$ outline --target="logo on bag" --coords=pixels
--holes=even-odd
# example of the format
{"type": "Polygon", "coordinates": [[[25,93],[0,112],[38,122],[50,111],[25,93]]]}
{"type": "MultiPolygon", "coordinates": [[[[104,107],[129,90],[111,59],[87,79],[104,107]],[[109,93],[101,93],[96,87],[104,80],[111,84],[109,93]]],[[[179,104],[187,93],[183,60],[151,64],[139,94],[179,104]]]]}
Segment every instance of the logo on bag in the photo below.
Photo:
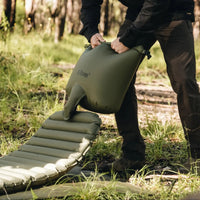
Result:
{"type": "Polygon", "coordinates": [[[82,70],[79,69],[77,73],[77,74],[86,78],[91,74],[89,73],[87,73],[82,70]]]}

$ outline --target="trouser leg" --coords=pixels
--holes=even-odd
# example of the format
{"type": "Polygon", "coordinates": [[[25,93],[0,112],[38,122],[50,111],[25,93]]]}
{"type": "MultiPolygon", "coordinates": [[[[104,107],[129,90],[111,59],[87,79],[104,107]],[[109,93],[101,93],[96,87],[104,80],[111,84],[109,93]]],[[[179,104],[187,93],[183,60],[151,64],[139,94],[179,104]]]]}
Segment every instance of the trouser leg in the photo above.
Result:
{"type": "MultiPolygon", "coordinates": [[[[120,109],[116,114],[115,112],[115,117],[119,133],[123,138],[122,151],[125,158],[136,161],[145,159],[145,146],[144,141],[140,133],[138,122],[138,118],[137,101],[135,86],[134,86],[136,78],[136,75],[135,75],[129,87],[127,92],[120,109]]],[[[147,51],[154,43],[155,42],[155,38],[152,34],[144,40],[138,41],[138,45],[143,45],[147,51]]],[[[118,37],[124,33],[128,27],[132,24],[132,20],[125,20],[124,24],[121,27],[118,34],[118,37]]]]}
{"type": "Polygon", "coordinates": [[[144,141],[140,133],[139,129],[137,113],[137,99],[134,85],[136,77],[135,75],[130,85],[123,102],[120,109],[115,115],[116,120],[119,133],[123,138],[123,142],[122,146],[123,156],[128,159],[133,160],[144,160],[145,158],[145,146],[144,141]]]}
{"type": "Polygon", "coordinates": [[[195,79],[196,72],[196,68],[193,37],[192,28],[191,22],[182,20],[178,21],[171,22],[168,26],[164,27],[157,32],[157,38],[160,43],[164,56],[167,66],[167,71],[173,88],[177,95],[177,101],[180,118],[182,123],[185,135],[190,145],[192,157],[200,157],[200,97],[199,88],[196,82],[196,77],[195,79]]]}

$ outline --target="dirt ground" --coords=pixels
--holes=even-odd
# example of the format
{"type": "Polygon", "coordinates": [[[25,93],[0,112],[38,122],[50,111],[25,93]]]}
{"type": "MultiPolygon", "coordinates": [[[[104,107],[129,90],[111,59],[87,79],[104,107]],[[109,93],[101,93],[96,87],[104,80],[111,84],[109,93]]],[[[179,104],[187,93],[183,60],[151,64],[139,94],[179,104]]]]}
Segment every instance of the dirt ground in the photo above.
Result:
{"type": "Polygon", "coordinates": [[[138,111],[139,121],[141,125],[145,125],[143,124],[148,120],[154,119],[155,118],[160,121],[164,124],[167,121],[171,121],[175,123],[180,123],[180,122],[177,105],[176,100],[176,95],[171,88],[171,87],[164,86],[156,84],[147,85],[143,84],[136,84],[136,88],[138,100],[139,101],[138,106],[138,111]]]}

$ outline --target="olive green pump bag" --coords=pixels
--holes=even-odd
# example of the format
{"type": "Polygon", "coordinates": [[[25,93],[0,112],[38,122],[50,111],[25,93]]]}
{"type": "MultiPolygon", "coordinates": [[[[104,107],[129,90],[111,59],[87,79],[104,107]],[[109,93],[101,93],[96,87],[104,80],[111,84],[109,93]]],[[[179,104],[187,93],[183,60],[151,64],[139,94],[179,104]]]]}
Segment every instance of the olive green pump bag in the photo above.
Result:
{"type": "Polygon", "coordinates": [[[88,47],[78,61],[73,71],[66,88],[69,98],[64,108],[64,112],[62,111],[54,113],[44,122],[39,130],[23,145],[18,150],[0,158],[0,195],[9,192],[13,192],[27,188],[29,186],[37,186],[46,183],[59,177],[67,172],[78,163],[89,149],[99,130],[101,124],[101,120],[96,113],[75,111],[78,104],[87,109],[95,112],[104,113],[114,113],[119,110],[130,83],[139,65],[144,57],[144,49],[140,46],[136,47],[126,52],[119,54],[113,51],[108,43],[103,43],[94,49],[88,47]]]}
{"type": "Polygon", "coordinates": [[[93,49],[90,47],[88,47],[79,59],[72,73],[67,85],[66,89],[68,97],[68,100],[64,108],[64,117],[67,121],[76,109],[77,105],[80,104],[84,108],[91,111],[101,113],[107,114],[111,113],[115,113],[119,110],[122,103],[125,95],[132,79],[144,57],[144,50],[142,46],[138,46],[131,49],[123,53],[119,54],[117,53],[111,48],[110,43],[102,43],[102,44],[93,49]]]}

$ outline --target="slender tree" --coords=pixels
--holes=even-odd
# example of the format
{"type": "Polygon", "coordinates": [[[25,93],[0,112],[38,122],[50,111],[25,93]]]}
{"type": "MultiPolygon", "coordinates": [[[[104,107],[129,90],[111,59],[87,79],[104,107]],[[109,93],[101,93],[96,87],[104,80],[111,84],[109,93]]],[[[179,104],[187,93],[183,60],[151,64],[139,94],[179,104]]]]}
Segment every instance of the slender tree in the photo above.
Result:
{"type": "Polygon", "coordinates": [[[116,35],[118,31],[120,26],[123,22],[125,15],[126,7],[122,5],[122,4],[115,0],[104,0],[103,3],[101,13],[102,13],[100,23],[100,30],[103,35],[116,35]]]}
{"type": "Polygon", "coordinates": [[[49,8],[51,16],[51,17],[55,23],[55,33],[54,42],[56,43],[62,39],[64,33],[66,18],[67,2],[67,0],[55,0],[52,2],[52,6],[50,7],[49,8]]]}
{"type": "Polygon", "coordinates": [[[109,0],[105,0],[104,9],[104,35],[106,35],[107,37],[109,30],[110,27],[109,26],[110,23],[108,22],[111,20],[109,20],[111,12],[110,14],[109,9],[109,3],[110,5],[109,0]]]}
{"type": "Polygon", "coordinates": [[[68,31],[69,33],[78,34],[80,30],[81,26],[80,17],[81,1],[82,0],[68,0],[67,7],[67,16],[66,21],[67,19],[67,25],[68,31]]]}
{"type": "Polygon", "coordinates": [[[16,10],[16,0],[11,0],[11,9],[9,22],[10,24],[10,28],[11,26],[12,30],[15,24],[15,20],[16,10]]]}
{"type": "Polygon", "coordinates": [[[1,23],[3,9],[3,1],[0,1],[0,21],[1,23]]]}
{"type": "Polygon", "coordinates": [[[25,34],[26,34],[31,31],[31,30],[36,28],[35,16],[37,8],[38,8],[38,5],[40,0],[25,0],[25,15],[26,19],[25,17],[24,30],[25,34]]]}
{"type": "Polygon", "coordinates": [[[195,21],[193,25],[194,38],[197,39],[199,38],[200,34],[200,0],[195,0],[195,21]]]}
{"type": "Polygon", "coordinates": [[[0,10],[1,14],[0,12],[0,20],[3,20],[1,19],[4,15],[6,17],[7,21],[8,21],[10,30],[13,31],[14,29],[15,22],[16,6],[16,0],[2,0],[0,7],[1,7],[0,10]],[[2,12],[4,12],[4,14],[3,16],[2,12]]]}

